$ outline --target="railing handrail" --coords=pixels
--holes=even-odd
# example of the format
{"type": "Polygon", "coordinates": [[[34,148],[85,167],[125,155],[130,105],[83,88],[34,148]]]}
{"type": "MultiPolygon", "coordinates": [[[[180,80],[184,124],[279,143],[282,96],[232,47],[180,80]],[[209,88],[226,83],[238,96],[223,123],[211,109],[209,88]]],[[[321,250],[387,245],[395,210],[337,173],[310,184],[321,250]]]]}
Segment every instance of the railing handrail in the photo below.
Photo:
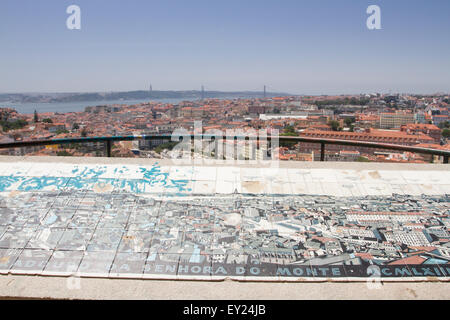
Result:
{"type": "Polygon", "coordinates": [[[102,136],[71,138],[64,138],[37,140],[19,141],[4,143],[0,143],[0,149],[18,148],[23,147],[49,145],[77,143],[89,143],[102,142],[107,144],[110,150],[111,142],[141,140],[148,140],[167,139],[173,141],[173,137],[179,138],[191,138],[189,139],[201,138],[229,140],[257,140],[266,139],[269,141],[273,139],[277,139],[282,142],[285,141],[315,143],[321,144],[322,148],[322,159],[323,155],[324,146],[328,144],[335,145],[355,146],[408,152],[435,155],[444,157],[444,163],[450,156],[450,151],[419,147],[373,142],[349,140],[331,139],[315,138],[296,136],[226,136],[222,136],[203,134],[187,134],[183,135],[161,134],[153,134],[151,135],[108,136],[102,136]]]}

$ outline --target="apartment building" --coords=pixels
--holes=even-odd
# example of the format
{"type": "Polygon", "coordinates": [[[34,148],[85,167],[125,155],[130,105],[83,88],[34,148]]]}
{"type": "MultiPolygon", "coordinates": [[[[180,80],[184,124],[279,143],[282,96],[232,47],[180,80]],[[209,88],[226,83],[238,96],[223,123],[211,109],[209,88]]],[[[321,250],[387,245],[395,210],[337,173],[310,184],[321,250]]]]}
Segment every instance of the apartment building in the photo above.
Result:
{"type": "Polygon", "coordinates": [[[415,118],[413,113],[401,111],[393,113],[381,113],[380,116],[380,128],[383,129],[400,128],[402,125],[415,122],[415,118]]]}

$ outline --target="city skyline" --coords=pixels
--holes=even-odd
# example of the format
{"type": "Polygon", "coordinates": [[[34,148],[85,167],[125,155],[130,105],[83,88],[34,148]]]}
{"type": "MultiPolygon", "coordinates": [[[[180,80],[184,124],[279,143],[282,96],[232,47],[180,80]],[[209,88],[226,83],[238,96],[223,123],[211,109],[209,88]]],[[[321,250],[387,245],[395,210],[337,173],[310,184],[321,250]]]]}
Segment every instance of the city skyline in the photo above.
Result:
{"type": "Polygon", "coordinates": [[[446,16],[450,5],[447,1],[435,1],[426,4],[419,1],[361,1],[356,3],[349,1],[327,2],[285,1],[276,4],[257,1],[217,3],[198,1],[186,3],[178,1],[136,1],[131,4],[114,1],[93,2],[81,1],[48,1],[36,3],[29,1],[3,1],[0,5],[0,19],[1,63],[0,92],[99,92],[147,90],[151,83],[154,90],[198,90],[203,84],[206,91],[261,91],[265,84],[268,91],[303,95],[405,92],[423,94],[450,91],[450,46],[443,40],[449,36],[450,24],[446,16]],[[380,5],[382,24],[382,30],[368,30],[366,26],[367,15],[366,10],[369,5],[380,5]],[[68,30],[66,26],[66,7],[77,4],[81,9],[81,30],[68,30]]]}

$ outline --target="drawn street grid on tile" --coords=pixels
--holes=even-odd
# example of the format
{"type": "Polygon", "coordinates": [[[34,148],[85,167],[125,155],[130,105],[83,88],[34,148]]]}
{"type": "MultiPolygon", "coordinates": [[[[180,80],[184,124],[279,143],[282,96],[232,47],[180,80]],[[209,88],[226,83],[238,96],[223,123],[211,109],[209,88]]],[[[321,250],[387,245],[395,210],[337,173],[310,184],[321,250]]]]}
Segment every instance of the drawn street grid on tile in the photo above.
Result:
{"type": "Polygon", "coordinates": [[[214,279],[306,281],[337,280],[349,281],[378,276],[385,280],[408,280],[434,278],[447,281],[450,276],[450,171],[369,171],[318,169],[270,169],[225,167],[140,166],[124,165],[82,165],[35,163],[18,164],[2,163],[0,169],[0,274],[13,274],[160,279],[214,279]]]}

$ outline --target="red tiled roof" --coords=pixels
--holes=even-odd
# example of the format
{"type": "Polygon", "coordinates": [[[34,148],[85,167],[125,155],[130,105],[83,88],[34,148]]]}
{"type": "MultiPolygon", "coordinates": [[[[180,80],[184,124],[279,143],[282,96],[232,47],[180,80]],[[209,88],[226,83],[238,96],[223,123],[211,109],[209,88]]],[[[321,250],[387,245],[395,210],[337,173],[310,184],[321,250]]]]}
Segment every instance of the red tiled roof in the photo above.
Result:
{"type": "Polygon", "coordinates": [[[422,257],[418,255],[414,255],[414,256],[409,257],[398,260],[388,263],[388,265],[420,265],[428,259],[422,257]]]}
{"type": "Polygon", "coordinates": [[[378,142],[378,141],[395,143],[396,142],[410,142],[412,143],[420,141],[422,142],[429,141],[434,141],[434,139],[422,133],[414,135],[407,134],[406,132],[397,131],[379,130],[372,129],[370,132],[353,132],[331,131],[324,131],[311,129],[307,129],[300,134],[308,137],[327,138],[334,139],[371,141],[378,142]]]}

